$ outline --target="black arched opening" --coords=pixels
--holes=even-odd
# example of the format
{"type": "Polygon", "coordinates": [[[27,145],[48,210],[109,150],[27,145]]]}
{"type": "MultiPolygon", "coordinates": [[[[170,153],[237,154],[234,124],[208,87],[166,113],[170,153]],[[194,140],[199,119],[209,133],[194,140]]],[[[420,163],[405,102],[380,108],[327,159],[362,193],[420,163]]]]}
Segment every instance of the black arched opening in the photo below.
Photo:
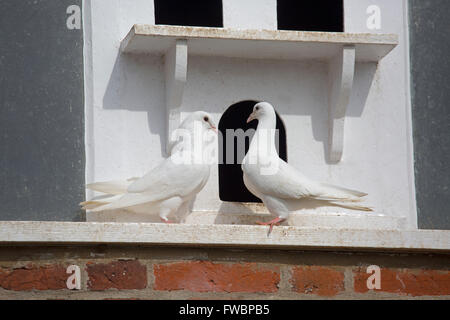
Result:
{"type": "MultiPolygon", "coordinates": [[[[258,101],[248,100],[231,105],[223,114],[219,123],[219,129],[223,140],[219,142],[219,166],[218,170],[219,178],[219,196],[222,201],[239,202],[261,202],[258,198],[251,194],[245,186],[243,180],[243,175],[241,167],[242,160],[249,148],[250,142],[254,132],[248,129],[256,130],[257,125],[257,121],[253,121],[247,124],[246,121],[252,111],[254,106],[258,101]],[[250,133],[245,137],[245,153],[243,154],[238,152],[238,138],[230,133],[240,129],[244,132],[250,133]],[[233,140],[227,144],[227,138],[233,140]],[[228,134],[226,129],[231,129],[228,134]]],[[[276,127],[278,130],[278,139],[276,139],[276,146],[278,154],[283,160],[287,161],[287,156],[286,133],[284,125],[278,113],[276,127]]]]}

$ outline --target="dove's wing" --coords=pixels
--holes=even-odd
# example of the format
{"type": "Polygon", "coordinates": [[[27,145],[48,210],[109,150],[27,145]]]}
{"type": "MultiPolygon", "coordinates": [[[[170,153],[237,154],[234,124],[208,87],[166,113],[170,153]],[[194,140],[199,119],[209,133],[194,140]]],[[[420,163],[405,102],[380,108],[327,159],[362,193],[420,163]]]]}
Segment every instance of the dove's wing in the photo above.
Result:
{"type": "Polygon", "coordinates": [[[128,207],[152,202],[156,202],[175,197],[185,198],[201,190],[208,179],[209,173],[209,167],[202,165],[198,165],[176,164],[169,158],[162,162],[143,177],[135,181],[128,187],[127,192],[121,198],[114,202],[94,209],[94,211],[98,211],[115,209],[128,207]]]}
{"type": "Polygon", "coordinates": [[[200,186],[205,178],[205,174],[209,175],[209,167],[205,165],[187,164],[178,164],[168,158],[140,179],[131,184],[128,188],[128,193],[141,193],[152,194],[154,201],[165,199],[168,197],[175,196],[185,197],[196,189],[199,184],[200,186]]]}
{"type": "Polygon", "coordinates": [[[252,165],[248,166],[245,171],[246,177],[250,182],[253,188],[257,190],[258,193],[284,199],[295,199],[309,196],[311,195],[310,186],[310,181],[300,173],[281,159],[279,159],[279,167],[275,174],[269,174],[265,175],[261,174],[261,169],[257,164],[256,166],[252,165]]]}
{"type": "Polygon", "coordinates": [[[277,172],[271,175],[263,175],[252,172],[246,174],[252,185],[260,193],[270,196],[283,199],[290,199],[311,198],[319,200],[327,200],[332,201],[336,200],[345,201],[353,201],[360,197],[367,195],[361,192],[348,189],[328,184],[320,183],[311,180],[281,159],[279,159],[279,166],[277,172]]]}

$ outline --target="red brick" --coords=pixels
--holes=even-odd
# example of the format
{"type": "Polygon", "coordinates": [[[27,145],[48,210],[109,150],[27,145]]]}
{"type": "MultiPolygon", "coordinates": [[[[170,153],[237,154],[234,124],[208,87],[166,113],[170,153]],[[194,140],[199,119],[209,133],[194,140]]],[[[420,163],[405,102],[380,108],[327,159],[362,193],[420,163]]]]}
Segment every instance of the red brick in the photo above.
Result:
{"type": "Polygon", "coordinates": [[[192,262],[184,262],[154,265],[154,274],[155,278],[154,289],[170,291],[175,290],[187,290],[196,292],[277,292],[280,279],[279,267],[274,269],[261,266],[255,263],[231,264],[214,263],[206,261],[194,261],[192,262]]]}
{"type": "Polygon", "coordinates": [[[105,298],[102,300],[106,300],[110,301],[108,300],[120,301],[125,300],[123,301],[128,300],[141,300],[138,298],[105,298]]]}
{"type": "Polygon", "coordinates": [[[345,289],[344,282],[344,273],[331,268],[318,266],[297,266],[299,267],[292,267],[291,278],[290,282],[293,290],[299,293],[314,294],[321,296],[333,296],[345,289]]]}
{"type": "Polygon", "coordinates": [[[147,271],[146,266],[135,260],[130,261],[116,261],[105,264],[88,263],[86,267],[88,275],[88,288],[92,290],[104,290],[113,288],[122,290],[127,289],[144,289],[147,285],[147,271]]]}
{"type": "Polygon", "coordinates": [[[66,283],[67,279],[70,275],[66,273],[66,267],[55,264],[53,265],[37,266],[31,264],[23,267],[7,269],[0,268],[0,287],[9,290],[21,291],[34,290],[52,290],[67,289],[66,283]]]}
{"type": "MultiPolygon", "coordinates": [[[[422,296],[429,295],[427,296],[450,295],[450,271],[434,270],[419,270],[397,269],[393,269],[381,268],[381,274],[380,289],[374,289],[370,291],[376,291],[399,294],[401,295],[422,296]]],[[[366,268],[358,268],[353,270],[354,286],[354,291],[360,293],[365,293],[369,291],[367,287],[367,279],[371,274],[366,273],[366,268]]]]}

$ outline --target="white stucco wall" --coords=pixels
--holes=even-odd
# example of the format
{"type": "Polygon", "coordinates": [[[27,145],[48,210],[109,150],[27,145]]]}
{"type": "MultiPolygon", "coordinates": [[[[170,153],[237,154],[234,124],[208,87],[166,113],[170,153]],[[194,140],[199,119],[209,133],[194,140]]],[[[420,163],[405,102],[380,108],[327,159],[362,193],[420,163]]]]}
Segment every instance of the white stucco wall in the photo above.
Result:
{"type": "MultiPolygon", "coordinates": [[[[321,62],[303,61],[271,61],[189,56],[187,82],[182,109],[182,119],[189,112],[201,109],[212,113],[217,123],[222,113],[232,104],[247,99],[271,101],[286,124],[289,163],[313,178],[369,192],[368,204],[374,207],[376,213],[394,217],[407,217],[407,227],[416,227],[412,163],[409,95],[408,86],[407,31],[405,27],[405,1],[373,0],[345,0],[345,32],[378,32],[399,34],[400,45],[377,65],[357,64],[354,88],[346,118],[344,159],[338,164],[329,164],[326,159],[326,147],[328,139],[328,88],[327,65],[321,62]],[[379,4],[382,14],[382,30],[368,30],[366,26],[366,8],[372,4],[379,4]]],[[[126,178],[142,175],[163,158],[165,138],[165,99],[163,59],[159,56],[124,56],[119,53],[120,42],[134,23],[154,24],[153,2],[145,0],[134,1],[116,0],[85,1],[85,16],[86,50],[86,96],[87,182],[126,178]]],[[[276,0],[223,1],[225,28],[253,28],[276,29],[276,0]]],[[[218,195],[217,167],[213,168],[208,184],[198,196],[194,206],[195,211],[240,211],[242,207],[220,202],[218,195]]],[[[321,212],[336,212],[336,209],[322,208],[321,212]]]]}

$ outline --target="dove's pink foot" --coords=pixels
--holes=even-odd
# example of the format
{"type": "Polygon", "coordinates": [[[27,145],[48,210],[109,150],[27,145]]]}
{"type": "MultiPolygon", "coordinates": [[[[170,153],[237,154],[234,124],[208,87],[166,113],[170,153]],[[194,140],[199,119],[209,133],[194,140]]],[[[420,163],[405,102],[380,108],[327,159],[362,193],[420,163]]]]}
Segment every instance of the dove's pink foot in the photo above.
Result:
{"type": "Polygon", "coordinates": [[[161,218],[161,221],[165,223],[170,224],[175,223],[175,221],[166,219],[166,220],[161,218]]]}
{"type": "Polygon", "coordinates": [[[285,219],[278,217],[268,222],[263,222],[257,221],[256,223],[259,225],[269,225],[270,227],[269,232],[270,234],[272,230],[274,225],[278,225],[286,220],[287,219],[285,219]]]}

